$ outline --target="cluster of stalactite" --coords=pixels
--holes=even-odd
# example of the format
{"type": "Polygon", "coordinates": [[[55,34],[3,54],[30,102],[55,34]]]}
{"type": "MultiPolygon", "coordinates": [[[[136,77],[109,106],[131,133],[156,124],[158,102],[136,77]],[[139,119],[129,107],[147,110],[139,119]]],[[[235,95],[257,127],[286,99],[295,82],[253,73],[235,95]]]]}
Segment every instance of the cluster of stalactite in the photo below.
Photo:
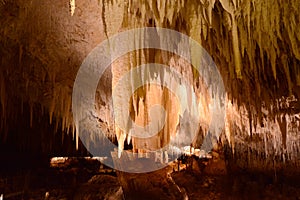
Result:
{"type": "MultiPolygon", "coordinates": [[[[0,88],[1,98],[0,102],[1,106],[1,122],[0,126],[2,139],[5,140],[10,128],[25,118],[30,118],[29,127],[34,124],[33,120],[40,118],[47,118],[50,125],[55,127],[54,132],[73,133],[74,137],[75,130],[73,123],[71,108],[72,88],[80,63],[89,52],[100,40],[98,36],[91,39],[93,33],[101,24],[101,20],[97,21],[92,25],[85,25],[85,21],[79,20],[87,16],[77,17],[71,17],[69,13],[69,7],[68,2],[51,3],[44,1],[34,1],[30,2],[24,1],[4,1],[0,5],[2,26],[0,31],[1,39],[1,64],[0,71],[1,83],[0,88]],[[23,107],[29,105],[29,112],[23,114],[23,107]]],[[[96,16],[101,16],[100,12],[96,11],[96,16]]],[[[74,9],[75,4],[72,4],[72,9],[74,9]]],[[[64,134],[61,139],[64,141],[64,134]]],[[[99,6],[96,1],[95,6],[99,6]]],[[[92,9],[96,9],[93,5],[92,9]]]]}
{"type": "MultiPolygon", "coordinates": [[[[49,115],[49,123],[56,122],[56,127],[71,132],[75,130],[71,111],[71,103],[72,87],[80,64],[89,51],[99,42],[104,39],[94,34],[91,30],[96,30],[104,36],[108,37],[121,31],[137,27],[154,26],[173,29],[188,35],[202,45],[211,55],[218,67],[223,78],[227,94],[225,131],[230,145],[234,148],[238,143],[251,144],[251,148],[257,147],[267,155],[272,152],[280,154],[285,153],[287,159],[296,157],[298,151],[297,134],[299,130],[300,62],[300,36],[297,32],[297,26],[300,22],[300,1],[291,1],[283,2],[279,0],[271,1],[247,0],[162,0],[158,1],[110,0],[103,0],[91,5],[73,0],[50,4],[45,1],[34,0],[30,3],[26,1],[7,1],[0,1],[1,20],[1,51],[2,59],[0,71],[0,105],[1,131],[3,139],[7,123],[15,119],[22,109],[23,102],[29,105],[29,117],[31,122],[37,116],[45,114],[49,115]],[[59,14],[55,13],[59,6],[64,9],[59,14]],[[246,143],[247,139],[260,142],[254,143],[246,143]],[[84,8],[89,9],[89,15],[84,14],[84,8]],[[77,21],[84,18],[89,23],[77,21]],[[93,26],[104,27],[99,30],[93,26]]],[[[141,51],[130,54],[126,62],[140,64],[139,57],[145,53],[141,51]]],[[[104,121],[109,121],[109,126],[113,123],[109,111],[104,115],[102,111],[100,117],[104,121]]],[[[138,102],[147,92],[137,91],[132,102],[138,102]]],[[[110,103],[103,103],[103,108],[111,109],[110,103]]],[[[195,73],[192,69],[190,75],[195,78],[195,73]]],[[[118,133],[118,138],[126,139],[118,133]]],[[[119,76],[113,76],[113,81],[119,76]]],[[[126,69],[131,69],[129,64],[126,69]]]]}
{"type": "MultiPolygon", "coordinates": [[[[162,148],[166,145],[170,143],[171,138],[175,138],[176,133],[180,135],[179,126],[187,126],[185,131],[173,145],[178,146],[185,140],[189,139],[189,132],[194,131],[194,127],[189,127],[188,123],[185,118],[185,112],[197,113],[201,113],[199,117],[199,121],[206,130],[211,118],[211,115],[208,106],[211,100],[207,91],[209,87],[205,85],[199,77],[197,84],[193,79],[193,69],[188,62],[176,55],[174,55],[163,51],[153,50],[140,50],[132,52],[128,55],[121,58],[112,65],[112,88],[114,89],[120,80],[125,74],[147,62],[160,64],[164,64],[173,68],[181,74],[182,83],[176,81],[177,77],[173,74],[168,74],[167,68],[159,71],[160,82],[167,82],[173,86],[173,91],[169,88],[148,83],[147,80],[153,79],[156,75],[150,70],[140,72],[141,77],[136,77],[136,74],[131,72],[132,76],[129,85],[124,85],[123,90],[128,90],[133,95],[127,103],[126,92],[119,91],[118,95],[125,100],[125,103],[114,101],[114,108],[120,110],[119,113],[126,112],[124,105],[129,107],[130,116],[136,124],[143,127],[151,123],[150,115],[152,106],[159,104],[164,107],[166,114],[166,121],[161,121],[164,125],[162,129],[154,136],[145,138],[133,137],[130,133],[134,130],[131,124],[125,129],[121,129],[116,125],[110,136],[112,137],[116,134],[119,146],[119,150],[123,151],[125,139],[129,145],[131,142],[133,146],[133,151],[140,152],[154,151],[162,148]],[[189,87],[193,87],[195,91],[196,95],[194,99],[189,95],[189,87]],[[134,88],[140,80],[144,87],[134,88]],[[179,99],[177,95],[175,91],[180,91],[181,99],[179,99]],[[187,101],[187,104],[180,104],[180,101],[187,101]],[[184,79],[189,83],[185,84],[184,79]],[[187,106],[182,108],[182,105],[187,106]]],[[[110,121],[111,115],[107,115],[103,121],[110,121]]],[[[154,116],[159,119],[163,114],[159,112],[154,116]]],[[[192,140],[185,145],[189,145],[194,141],[192,140]]]]}
{"type": "Polygon", "coordinates": [[[181,1],[129,1],[102,1],[105,12],[102,17],[105,28],[106,35],[110,36],[121,30],[149,26],[154,26],[174,29],[186,34],[197,41],[206,48],[217,64],[222,75],[228,96],[227,103],[225,133],[234,153],[235,146],[241,144],[262,152],[264,156],[272,155],[283,155],[284,159],[290,159],[295,160],[299,152],[298,148],[299,114],[299,96],[300,76],[299,69],[300,39],[295,28],[299,21],[299,2],[284,2],[276,1],[272,2],[249,0],[243,0],[197,1],[193,0],[181,1]],[[116,10],[123,11],[116,15],[118,19],[122,19],[122,24],[111,18],[116,10]]]}

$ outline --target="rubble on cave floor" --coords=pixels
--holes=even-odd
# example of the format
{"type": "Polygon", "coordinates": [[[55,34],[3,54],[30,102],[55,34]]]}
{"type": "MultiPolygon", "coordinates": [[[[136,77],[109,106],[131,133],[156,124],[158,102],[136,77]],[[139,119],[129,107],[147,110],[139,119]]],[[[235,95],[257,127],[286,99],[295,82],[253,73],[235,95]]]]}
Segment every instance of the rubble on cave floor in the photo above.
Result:
{"type": "MultiPolygon", "coordinates": [[[[212,152],[212,159],[203,158],[201,159],[194,156],[187,156],[179,162],[179,171],[178,168],[178,162],[175,162],[164,169],[157,172],[155,177],[148,176],[144,182],[147,186],[150,194],[157,198],[164,197],[164,199],[180,199],[184,198],[190,200],[209,199],[300,199],[300,182],[292,182],[279,176],[275,180],[273,175],[256,172],[248,172],[241,170],[235,172],[237,173],[228,172],[224,160],[217,152],[212,152]],[[165,181],[157,181],[160,174],[168,174],[165,181]],[[182,194],[171,195],[172,191],[176,189],[177,186],[182,194]]],[[[99,161],[87,158],[70,158],[51,168],[45,169],[38,169],[16,172],[12,172],[9,174],[1,174],[0,179],[0,197],[3,193],[3,199],[14,200],[26,199],[33,200],[50,200],[85,199],[89,200],[102,199],[120,200],[124,198],[123,190],[116,172],[113,170],[101,165],[99,161]]]]}

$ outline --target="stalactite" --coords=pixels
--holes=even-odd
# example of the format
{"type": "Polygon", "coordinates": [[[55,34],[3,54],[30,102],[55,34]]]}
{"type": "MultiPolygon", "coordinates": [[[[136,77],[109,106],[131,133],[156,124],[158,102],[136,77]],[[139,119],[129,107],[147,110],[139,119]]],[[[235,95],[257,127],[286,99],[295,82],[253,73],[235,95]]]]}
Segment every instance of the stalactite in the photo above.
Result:
{"type": "Polygon", "coordinates": [[[29,103],[30,117],[30,127],[32,127],[33,121],[33,107],[32,103],[29,103]]]}
{"type": "Polygon", "coordinates": [[[106,36],[107,38],[108,36],[107,30],[106,15],[105,7],[106,5],[106,0],[101,1],[103,2],[102,5],[102,21],[104,29],[104,33],[106,36]]]}
{"type": "Polygon", "coordinates": [[[2,113],[1,118],[4,119],[5,119],[6,114],[5,110],[6,112],[6,95],[5,84],[5,80],[2,72],[0,71],[0,97],[1,97],[0,100],[2,111],[2,113]]]}
{"type": "Polygon", "coordinates": [[[287,80],[288,86],[289,95],[293,94],[292,93],[292,89],[293,83],[292,84],[289,68],[288,59],[286,55],[282,55],[281,58],[281,62],[283,66],[282,66],[287,80]]]}
{"type": "MultiPolygon", "coordinates": [[[[49,121],[50,119],[49,123],[52,124],[53,116],[55,108],[55,98],[53,97],[50,104],[49,113],[49,121]]],[[[55,92],[54,95],[55,97],[55,92]]]]}
{"type": "Polygon", "coordinates": [[[241,57],[239,47],[239,41],[238,30],[234,15],[232,15],[232,40],[234,59],[236,75],[238,76],[236,77],[242,79],[241,68],[241,57]]]}
{"type": "Polygon", "coordinates": [[[75,0],[70,0],[70,2],[69,3],[71,16],[73,16],[75,12],[76,5],[75,4],[75,0]]]}
{"type": "Polygon", "coordinates": [[[118,1],[102,0],[102,15],[101,17],[104,30],[104,34],[108,37],[113,35],[116,34],[122,25],[123,20],[124,16],[123,14],[125,5],[124,1],[118,1]]]}

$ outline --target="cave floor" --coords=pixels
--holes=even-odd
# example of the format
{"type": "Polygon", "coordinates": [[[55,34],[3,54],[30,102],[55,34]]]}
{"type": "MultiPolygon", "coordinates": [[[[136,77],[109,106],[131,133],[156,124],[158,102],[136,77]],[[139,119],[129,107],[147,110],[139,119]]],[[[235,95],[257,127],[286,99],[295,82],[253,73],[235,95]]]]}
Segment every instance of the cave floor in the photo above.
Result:
{"type": "MultiPolygon", "coordinates": [[[[24,199],[25,200],[45,200],[88,199],[92,200],[97,199],[110,199],[112,200],[123,199],[123,192],[116,173],[112,170],[102,166],[95,162],[83,163],[81,162],[69,163],[67,167],[44,168],[18,171],[12,171],[8,173],[1,173],[0,179],[0,199],[16,200],[24,199]]],[[[191,200],[205,199],[209,200],[216,199],[300,199],[300,184],[282,179],[274,181],[274,177],[256,173],[240,172],[230,175],[220,173],[207,163],[205,169],[194,168],[190,166],[185,168],[183,164],[180,165],[181,170],[179,172],[173,165],[173,169],[170,175],[174,182],[187,196],[191,200]]],[[[171,167],[164,169],[170,171],[171,167]]]]}

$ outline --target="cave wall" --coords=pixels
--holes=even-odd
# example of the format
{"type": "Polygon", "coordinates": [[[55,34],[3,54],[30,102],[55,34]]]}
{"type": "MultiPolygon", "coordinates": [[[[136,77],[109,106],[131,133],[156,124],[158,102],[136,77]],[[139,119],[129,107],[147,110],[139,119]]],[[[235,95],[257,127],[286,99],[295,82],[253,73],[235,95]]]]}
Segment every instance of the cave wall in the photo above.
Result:
{"type": "MultiPolygon", "coordinates": [[[[83,1],[77,3],[77,15],[72,17],[69,12],[69,3],[58,1],[33,1],[29,3],[25,1],[5,1],[0,5],[1,15],[1,65],[0,69],[1,85],[1,143],[7,146],[14,146],[13,151],[20,152],[24,151],[54,155],[76,155],[75,140],[71,109],[71,97],[73,84],[78,69],[85,56],[103,39],[100,7],[97,1],[83,1]],[[70,144],[69,148],[66,143],[70,144]]],[[[10,151],[6,149],[5,153],[10,151]]]]}
{"type": "MultiPolygon", "coordinates": [[[[273,166],[274,160],[281,162],[291,160],[297,164],[299,136],[300,56],[300,37],[297,33],[297,25],[300,21],[299,10],[299,1],[224,0],[214,1],[201,0],[157,1],[98,1],[88,0],[56,1],[34,0],[30,2],[22,0],[13,1],[7,0],[0,3],[1,27],[0,31],[1,57],[0,77],[1,143],[6,144],[15,143],[17,148],[22,149],[22,142],[30,150],[32,142],[42,144],[34,150],[46,148],[46,152],[53,150],[39,137],[33,140],[24,140],[23,134],[30,135],[32,131],[40,135],[43,129],[36,121],[40,119],[47,128],[45,136],[54,145],[62,145],[67,133],[77,142],[71,110],[72,87],[81,62],[96,45],[107,37],[121,31],[144,26],[154,26],[170,28],[189,35],[203,46],[214,59],[222,75],[228,97],[226,103],[226,120],[224,132],[231,154],[235,154],[241,166],[255,166],[260,165],[249,160],[260,160],[262,164],[269,157],[267,167],[273,166]],[[48,136],[59,132],[61,137],[61,142],[48,136]],[[10,139],[9,135],[16,135],[17,141],[10,139]],[[29,127],[40,127],[33,130],[29,127]],[[16,126],[22,127],[15,131],[16,126]],[[252,155],[256,159],[249,159],[252,155]]],[[[103,120],[110,120],[105,114],[103,120]]]]}

